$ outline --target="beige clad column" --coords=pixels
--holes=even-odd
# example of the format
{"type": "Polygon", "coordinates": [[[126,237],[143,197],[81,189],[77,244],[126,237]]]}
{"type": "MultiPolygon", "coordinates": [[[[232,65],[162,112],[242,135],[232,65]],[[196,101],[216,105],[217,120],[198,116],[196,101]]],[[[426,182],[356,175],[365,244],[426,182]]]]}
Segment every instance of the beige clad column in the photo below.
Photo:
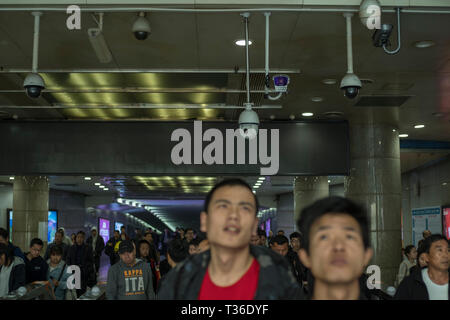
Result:
{"type": "Polygon", "coordinates": [[[302,209],[310,205],[318,200],[329,196],[329,191],[328,176],[299,176],[294,178],[294,220],[295,230],[297,230],[297,220],[299,219],[302,209]]]}
{"type": "MultiPolygon", "coordinates": [[[[30,241],[34,238],[39,237],[39,229],[43,230],[47,230],[48,220],[49,183],[47,177],[39,176],[16,176],[14,180],[13,191],[13,230],[12,237],[13,243],[21,248],[24,252],[28,252],[30,241]]],[[[44,241],[44,248],[45,250],[47,239],[47,235],[45,232],[45,236],[41,235],[41,240],[44,241]]]]}
{"type": "Polygon", "coordinates": [[[401,261],[401,183],[400,150],[398,132],[398,108],[379,107],[360,110],[350,117],[350,149],[351,155],[350,174],[345,181],[345,196],[364,206],[368,213],[370,221],[370,239],[374,252],[374,256],[370,264],[378,265],[381,270],[381,279],[382,285],[393,285],[398,268],[401,261]]]}

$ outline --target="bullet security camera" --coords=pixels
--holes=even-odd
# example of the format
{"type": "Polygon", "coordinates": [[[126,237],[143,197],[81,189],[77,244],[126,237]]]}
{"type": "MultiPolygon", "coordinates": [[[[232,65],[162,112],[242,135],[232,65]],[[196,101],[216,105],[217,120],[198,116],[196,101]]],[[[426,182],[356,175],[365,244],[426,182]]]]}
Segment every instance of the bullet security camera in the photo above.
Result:
{"type": "Polygon", "coordinates": [[[42,90],[45,89],[45,83],[42,77],[37,73],[31,73],[29,74],[28,74],[24,81],[23,85],[25,89],[28,96],[35,99],[40,97],[42,90]]]}
{"type": "Polygon", "coordinates": [[[383,47],[384,45],[388,45],[390,36],[393,28],[393,25],[387,24],[382,24],[380,29],[377,29],[372,36],[373,43],[375,47],[383,47]]]}
{"type": "Polygon", "coordinates": [[[347,73],[344,77],[341,82],[340,87],[344,92],[345,96],[350,99],[354,99],[358,94],[359,93],[359,89],[361,89],[362,85],[360,80],[355,74],[351,73],[347,73]]]}
{"type": "Polygon", "coordinates": [[[250,108],[247,108],[240,114],[239,119],[239,127],[241,130],[240,134],[246,138],[250,138],[251,139],[255,137],[257,133],[259,125],[259,118],[256,112],[254,111],[250,108]]]}
{"type": "Polygon", "coordinates": [[[147,39],[148,36],[151,32],[151,28],[149,22],[145,17],[145,13],[141,12],[136,20],[133,25],[132,30],[136,39],[141,41],[147,39]]]}

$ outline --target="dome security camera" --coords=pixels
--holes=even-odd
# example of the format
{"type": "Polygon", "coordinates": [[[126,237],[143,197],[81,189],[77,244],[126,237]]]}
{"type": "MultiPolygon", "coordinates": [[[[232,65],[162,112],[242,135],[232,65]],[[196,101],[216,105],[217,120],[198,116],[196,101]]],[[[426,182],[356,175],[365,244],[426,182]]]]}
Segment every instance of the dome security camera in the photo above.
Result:
{"type": "Polygon", "coordinates": [[[147,39],[148,36],[151,32],[151,28],[149,22],[145,17],[145,13],[141,12],[136,20],[133,25],[132,30],[136,39],[141,41],[147,39]]]}
{"type": "Polygon", "coordinates": [[[23,85],[25,89],[28,96],[29,97],[34,99],[39,98],[43,89],[45,89],[45,83],[42,77],[37,73],[32,73],[28,74],[24,81],[23,85]]]}
{"type": "Polygon", "coordinates": [[[355,74],[351,73],[347,73],[344,77],[341,82],[340,87],[344,92],[345,96],[350,99],[354,99],[358,94],[362,86],[362,84],[360,80],[355,74]]]}
{"type": "Polygon", "coordinates": [[[257,114],[257,113],[250,108],[247,108],[240,114],[239,119],[239,126],[241,135],[245,138],[254,139],[252,138],[256,137],[259,125],[259,118],[257,114]]]}

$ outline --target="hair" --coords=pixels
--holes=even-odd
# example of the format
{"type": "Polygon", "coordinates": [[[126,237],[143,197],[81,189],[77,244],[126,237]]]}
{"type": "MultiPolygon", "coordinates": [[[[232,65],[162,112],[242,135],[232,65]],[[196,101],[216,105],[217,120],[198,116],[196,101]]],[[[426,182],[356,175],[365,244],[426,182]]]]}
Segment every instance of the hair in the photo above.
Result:
{"type": "Polygon", "coordinates": [[[57,234],[61,234],[62,237],[64,237],[64,236],[63,232],[59,231],[57,231],[56,230],[55,235],[57,234]]]}
{"type": "Polygon", "coordinates": [[[425,239],[425,235],[431,231],[428,230],[424,230],[422,234],[425,239]]]}
{"type": "Polygon", "coordinates": [[[204,232],[200,232],[196,235],[198,236],[194,239],[193,238],[193,242],[195,239],[198,243],[199,245],[203,240],[207,239],[207,234],[204,232]]]}
{"type": "Polygon", "coordinates": [[[445,240],[448,244],[448,242],[447,238],[440,234],[433,234],[427,238],[423,240],[424,251],[429,254],[430,252],[431,247],[433,243],[441,240],[445,240]]]}
{"type": "Polygon", "coordinates": [[[257,232],[258,236],[262,236],[267,237],[265,231],[261,229],[258,229],[257,232]]]}
{"type": "Polygon", "coordinates": [[[10,265],[14,258],[13,249],[8,246],[7,244],[1,243],[0,244],[0,257],[3,255],[5,255],[5,261],[6,265],[10,265]]]}
{"type": "Polygon", "coordinates": [[[415,248],[415,246],[413,245],[409,245],[405,247],[404,252],[405,256],[409,257],[408,256],[413,248],[415,248]]]}
{"type": "Polygon", "coordinates": [[[194,239],[189,243],[189,246],[193,245],[194,246],[198,246],[201,241],[198,237],[194,239]]]}
{"type": "Polygon", "coordinates": [[[360,227],[364,246],[366,249],[370,247],[369,232],[369,221],[366,212],[363,207],[348,199],[336,196],[332,196],[317,201],[302,210],[300,217],[297,222],[297,225],[301,235],[301,247],[305,249],[307,253],[309,253],[310,237],[310,230],[314,222],[326,214],[347,214],[354,218],[358,223],[360,227]]]}
{"type": "Polygon", "coordinates": [[[56,245],[56,246],[51,247],[49,254],[50,256],[55,255],[62,256],[63,254],[63,248],[62,250],[61,246],[56,245]]]}
{"type": "Polygon", "coordinates": [[[226,179],[220,182],[213,187],[208,193],[205,199],[204,206],[204,212],[208,213],[208,208],[213,195],[216,190],[223,187],[230,186],[240,186],[246,188],[250,191],[254,198],[255,202],[255,215],[256,215],[259,209],[259,204],[257,196],[252,192],[252,188],[244,181],[242,179],[236,178],[232,178],[234,179],[226,179]]]}
{"type": "Polygon", "coordinates": [[[146,231],[144,234],[144,238],[145,237],[149,234],[153,236],[151,232],[150,231],[146,231]]]}
{"type": "Polygon", "coordinates": [[[417,260],[418,260],[421,254],[426,253],[426,248],[423,242],[418,246],[417,251],[417,260]]]}
{"type": "Polygon", "coordinates": [[[40,246],[43,246],[43,241],[41,239],[37,238],[33,238],[30,243],[30,248],[34,246],[36,244],[40,246]]]}
{"type": "Polygon", "coordinates": [[[116,232],[120,234],[120,231],[118,230],[114,230],[114,233],[116,233],[116,232]]]}
{"type": "Polygon", "coordinates": [[[79,234],[83,234],[81,235],[85,236],[85,232],[81,230],[79,232],[78,230],[77,237],[79,234]]]}
{"type": "Polygon", "coordinates": [[[186,242],[180,239],[175,239],[169,242],[167,251],[170,256],[170,257],[175,263],[179,263],[185,259],[189,256],[189,248],[186,242]]]}
{"type": "MultiPolygon", "coordinates": [[[[194,229],[192,228],[187,228],[185,229],[184,230],[185,235],[188,231],[193,231],[194,233],[194,229]]],[[[182,230],[184,229],[179,229],[182,230]]]]}
{"type": "Polygon", "coordinates": [[[277,235],[271,239],[270,244],[271,246],[276,243],[279,245],[288,244],[289,244],[288,238],[285,236],[281,235],[277,235]]]}
{"type": "Polygon", "coordinates": [[[278,230],[277,234],[278,233],[280,233],[280,232],[284,233],[284,230],[278,230]]]}
{"type": "Polygon", "coordinates": [[[301,234],[298,232],[294,232],[290,234],[289,238],[292,240],[294,238],[299,238],[299,239],[301,238],[301,234]]]}
{"type": "MultiPolygon", "coordinates": [[[[146,240],[140,240],[138,243],[136,250],[136,256],[137,258],[141,258],[140,249],[143,244],[147,244],[149,247],[149,249],[151,248],[151,247],[150,243],[146,240]]],[[[150,256],[150,250],[149,251],[149,258],[150,256]]]]}
{"type": "Polygon", "coordinates": [[[121,226],[120,230],[125,229],[126,229],[125,226],[121,226]]]}
{"type": "Polygon", "coordinates": [[[0,228],[0,236],[4,238],[6,240],[8,240],[9,236],[9,235],[6,229],[2,228],[0,228]]]}

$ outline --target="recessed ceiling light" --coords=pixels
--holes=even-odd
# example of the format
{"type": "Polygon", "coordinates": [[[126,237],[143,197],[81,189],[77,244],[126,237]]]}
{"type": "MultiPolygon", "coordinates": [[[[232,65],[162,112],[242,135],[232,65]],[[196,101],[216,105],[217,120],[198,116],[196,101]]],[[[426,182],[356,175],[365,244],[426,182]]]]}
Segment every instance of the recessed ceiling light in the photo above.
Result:
{"type": "Polygon", "coordinates": [[[258,180],[264,181],[266,178],[265,177],[262,177],[258,178],[258,180]]]}
{"type": "Polygon", "coordinates": [[[445,185],[444,186],[448,184],[445,182],[441,185],[445,185]]]}
{"type": "Polygon", "coordinates": [[[255,189],[259,188],[260,187],[256,185],[252,188],[255,189]]]}
{"type": "Polygon", "coordinates": [[[91,180],[91,177],[84,177],[84,180],[91,180]]]}
{"type": "Polygon", "coordinates": [[[431,47],[435,45],[435,42],[434,42],[430,40],[425,40],[423,41],[418,41],[414,43],[414,46],[418,48],[426,48],[431,47]]]}
{"type": "Polygon", "coordinates": [[[302,116],[306,117],[310,117],[313,116],[313,113],[309,112],[306,112],[302,113],[302,116]]]}
{"type": "Polygon", "coordinates": [[[423,128],[426,126],[422,124],[419,125],[415,125],[414,128],[419,129],[419,128],[423,128]]]}
{"type": "Polygon", "coordinates": [[[335,79],[333,79],[329,78],[331,79],[326,79],[322,80],[322,83],[329,85],[331,85],[336,84],[337,80],[335,79]]]}
{"type": "Polygon", "coordinates": [[[292,114],[289,116],[290,120],[294,120],[295,119],[295,115],[292,114]]]}
{"type": "Polygon", "coordinates": [[[320,102],[324,100],[322,97],[313,97],[310,99],[314,102],[320,102]]]}
{"type": "Polygon", "coordinates": [[[405,138],[408,137],[408,134],[399,134],[400,139],[401,138],[405,138]]]}
{"type": "Polygon", "coordinates": [[[9,177],[9,180],[14,180],[16,178],[13,177],[9,177]]]}
{"type": "Polygon", "coordinates": [[[256,193],[255,189],[254,191],[253,189],[253,193],[256,193]]]}
{"type": "Polygon", "coordinates": [[[99,188],[103,188],[102,189],[106,187],[102,185],[100,185],[99,188]]]}
{"type": "Polygon", "coordinates": [[[262,184],[260,183],[255,183],[255,186],[260,186],[262,184]]]}
{"type": "MultiPolygon", "coordinates": [[[[241,40],[236,40],[235,43],[236,45],[241,46],[245,46],[246,44],[246,40],[244,39],[239,39],[241,40]]],[[[249,46],[252,45],[252,40],[249,40],[249,46]]]]}
{"type": "Polygon", "coordinates": [[[108,188],[103,188],[104,191],[108,191],[110,189],[108,188]]]}
{"type": "Polygon", "coordinates": [[[99,183],[95,183],[96,186],[102,185],[99,183]]]}
{"type": "Polygon", "coordinates": [[[275,115],[270,115],[270,119],[273,120],[275,119],[275,115]]]}

